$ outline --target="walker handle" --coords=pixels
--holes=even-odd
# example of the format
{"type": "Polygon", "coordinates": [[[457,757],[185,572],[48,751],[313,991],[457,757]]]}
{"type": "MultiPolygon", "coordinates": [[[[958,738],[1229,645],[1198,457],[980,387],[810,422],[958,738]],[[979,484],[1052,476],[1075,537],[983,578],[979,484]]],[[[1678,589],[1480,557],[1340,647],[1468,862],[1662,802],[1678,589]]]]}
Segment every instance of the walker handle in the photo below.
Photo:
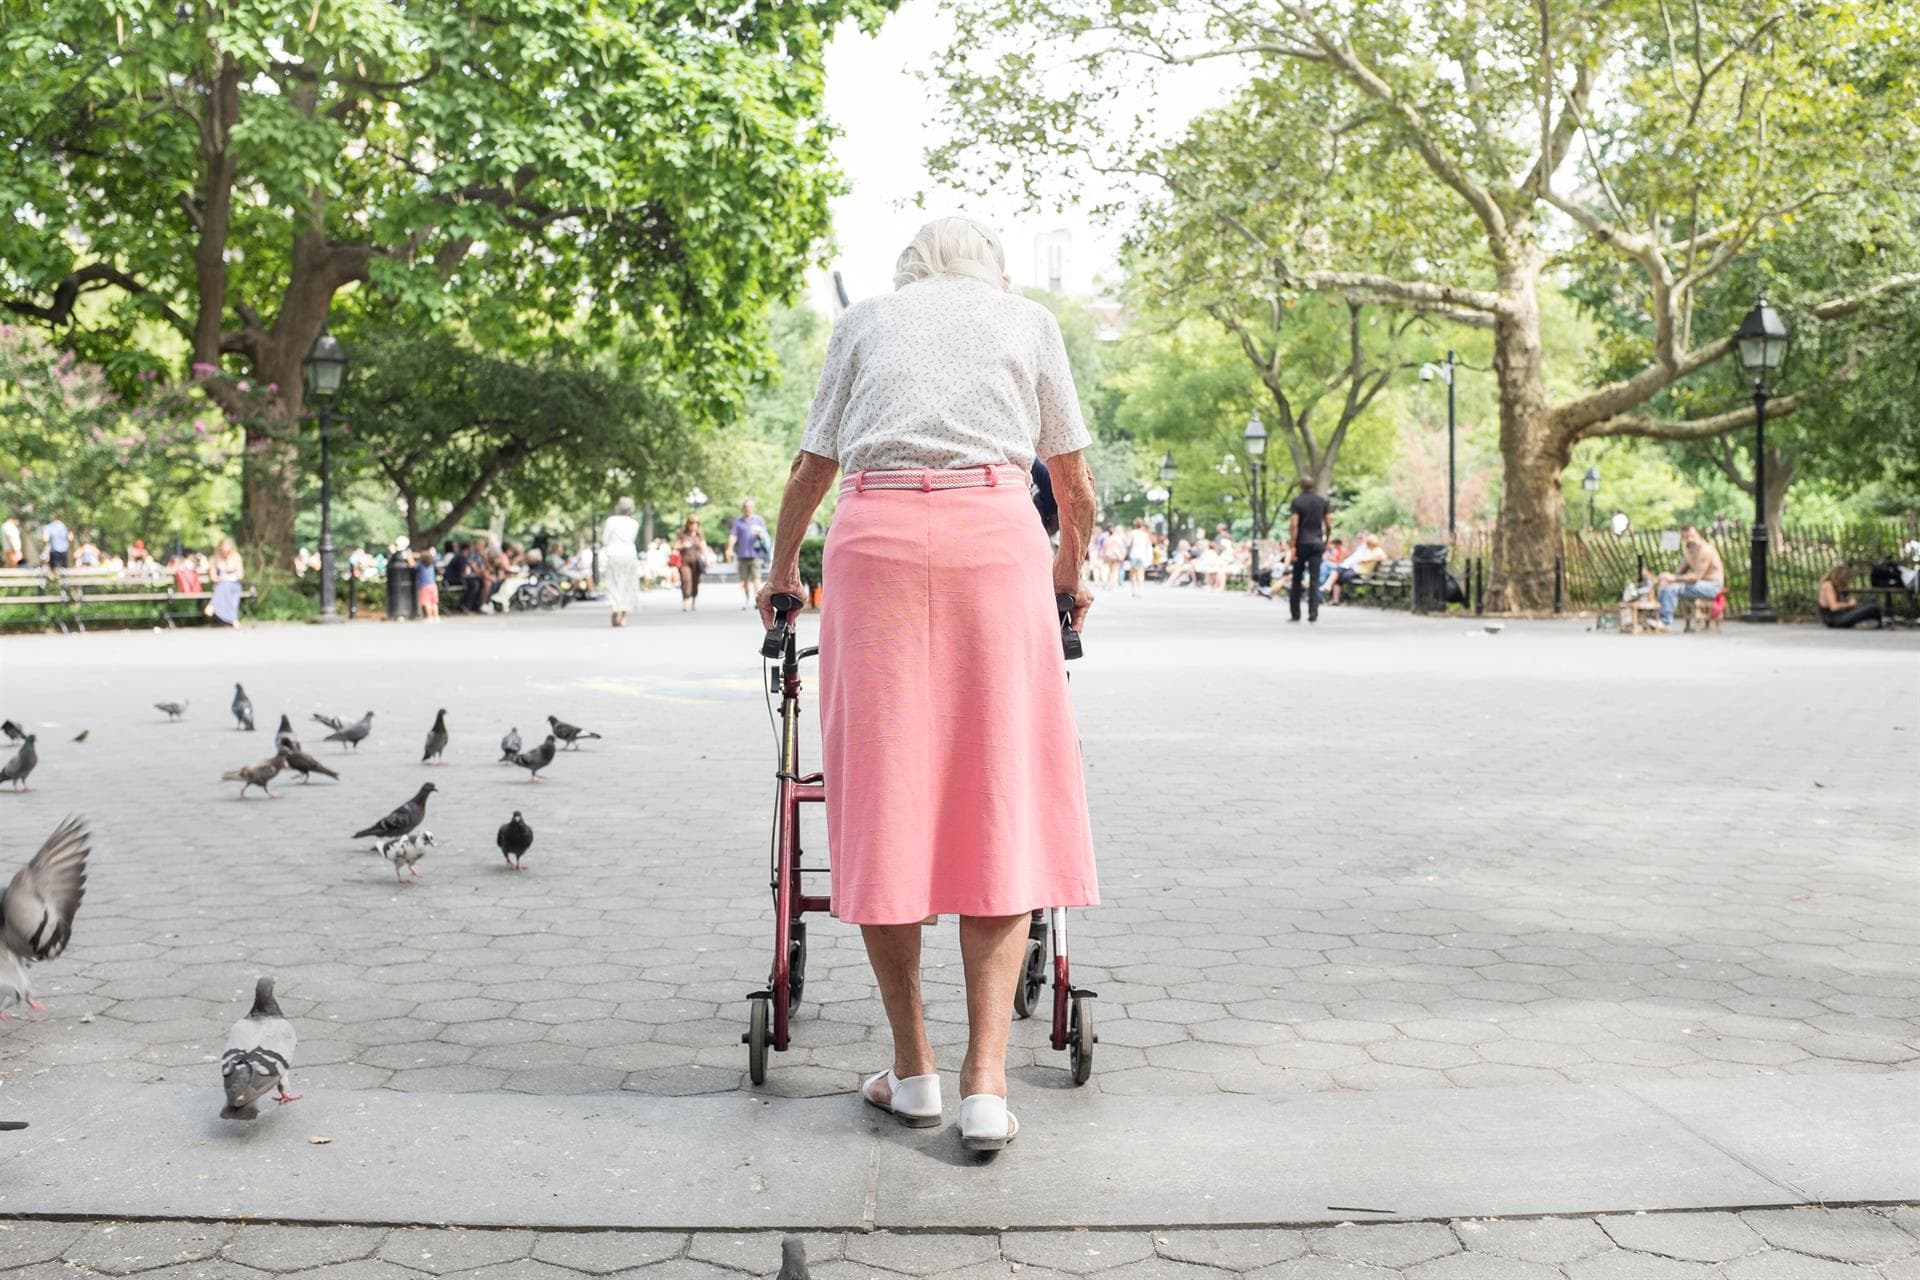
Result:
{"type": "Polygon", "coordinates": [[[1056,593],[1056,606],[1060,617],[1061,637],[1065,661],[1069,661],[1081,658],[1084,652],[1080,634],[1072,626],[1073,611],[1077,602],[1074,594],[1064,593],[1056,593]]]}
{"type": "Polygon", "coordinates": [[[775,659],[780,657],[791,629],[793,618],[804,606],[804,601],[798,596],[787,593],[775,593],[770,601],[775,611],[774,625],[766,631],[760,651],[762,658],[775,659]]]}

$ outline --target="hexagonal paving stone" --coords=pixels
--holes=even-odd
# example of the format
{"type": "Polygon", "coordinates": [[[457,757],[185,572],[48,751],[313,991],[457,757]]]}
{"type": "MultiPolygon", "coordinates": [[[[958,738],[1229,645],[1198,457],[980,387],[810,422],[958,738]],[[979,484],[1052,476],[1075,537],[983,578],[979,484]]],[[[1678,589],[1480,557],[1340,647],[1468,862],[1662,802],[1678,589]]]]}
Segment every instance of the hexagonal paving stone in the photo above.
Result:
{"type": "Polygon", "coordinates": [[[1420,1222],[1372,1224],[1317,1229],[1309,1232],[1306,1239],[1314,1254],[1346,1261],[1361,1262],[1388,1268],[1404,1268],[1459,1252],[1461,1246],[1450,1229],[1441,1224],[1420,1222]]]}
{"type": "Polygon", "coordinates": [[[1562,1274],[1558,1267],[1495,1255],[1462,1253],[1422,1263],[1406,1269],[1402,1273],[1403,1280],[1561,1280],[1562,1274]]]}
{"type": "Polygon", "coordinates": [[[1773,1250],[1732,1261],[1718,1270],[1715,1280],[1878,1280],[1877,1269],[1810,1257],[1788,1251],[1773,1250]]]}
{"type": "Polygon", "coordinates": [[[848,1235],[844,1253],[848,1261],[913,1276],[928,1276],[980,1263],[999,1260],[999,1242],[994,1235],[946,1234],[895,1234],[883,1231],[871,1234],[848,1235]]]}
{"type": "Polygon", "coordinates": [[[379,1252],[378,1258],[436,1275],[441,1275],[526,1258],[535,1239],[531,1231],[497,1230],[395,1229],[379,1252]]]}
{"type": "Polygon", "coordinates": [[[1765,1248],[1765,1242],[1737,1216],[1730,1214],[1638,1214],[1603,1216],[1596,1223],[1621,1248],[1678,1259],[1705,1262],[1723,1262],[1765,1248]]]}
{"type": "Polygon", "coordinates": [[[1614,1249],[1568,1264],[1565,1273],[1570,1280],[1710,1280],[1722,1274],[1718,1267],[1705,1263],[1681,1260],[1650,1254],[1614,1249]]]}
{"type": "Polygon", "coordinates": [[[1284,1262],[1246,1274],[1249,1280],[1397,1280],[1399,1272],[1365,1264],[1318,1256],[1309,1256],[1284,1262]]]}
{"type": "Polygon", "coordinates": [[[1137,1231],[1034,1231],[1003,1233],[1000,1244],[1002,1255],[1009,1261],[1036,1265],[1071,1274],[1089,1274],[1153,1256],[1155,1247],[1150,1234],[1137,1231]]]}
{"type": "Polygon", "coordinates": [[[1155,1233],[1156,1251],[1163,1257],[1238,1271],[1251,1270],[1305,1255],[1308,1246],[1303,1233],[1291,1230],[1221,1229],[1217,1230],[1187,1230],[1155,1233]]]}
{"type": "Polygon", "coordinates": [[[1876,1264],[1895,1260],[1920,1252],[1920,1243],[1890,1220],[1868,1209],[1786,1209],[1747,1211],[1741,1215],[1742,1221],[1773,1246],[1812,1256],[1853,1263],[1876,1264]]]}
{"type": "Polygon", "coordinates": [[[533,1259],[593,1275],[605,1275],[682,1256],[688,1244],[686,1233],[609,1231],[545,1232],[535,1241],[530,1255],[533,1259]]]}
{"type": "Polygon", "coordinates": [[[233,1235],[234,1227],[223,1225],[164,1223],[113,1223],[96,1226],[66,1249],[64,1257],[70,1262],[108,1275],[129,1275],[179,1263],[200,1261],[213,1257],[233,1235]]]}
{"type": "Polygon", "coordinates": [[[526,1258],[481,1267],[460,1273],[463,1280],[577,1280],[577,1273],[551,1264],[526,1258]]]}
{"type": "Polygon", "coordinates": [[[349,1226],[297,1227],[270,1225],[243,1225],[220,1252],[223,1258],[264,1271],[285,1272],[330,1265],[369,1257],[380,1247],[388,1233],[386,1228],[349,1226]]]}
{"type": "Polygon", "coordinates": [[[1613,1242],[1590,1220],[1568,1219],[1518,1220],[1471,1220],[1454,1223],[1455,1234],[1471,1252],[1493,1254],[1517,1260],[1563,1265],[1613,1248],[1613,1242]]]}
{"type": "MultiPolygon", "coordinates": [[[[774,1275],[781,1265],[783,1234],[775,1232],[696,1232],[691,1235],[686,1257],[694,1261],[711,1263],[755,1275],[774,1275]]],[[[837,1233],[800,1233],[809,1264],[831,1262],[842,1257],[845,1239],[837,1233]]]]}

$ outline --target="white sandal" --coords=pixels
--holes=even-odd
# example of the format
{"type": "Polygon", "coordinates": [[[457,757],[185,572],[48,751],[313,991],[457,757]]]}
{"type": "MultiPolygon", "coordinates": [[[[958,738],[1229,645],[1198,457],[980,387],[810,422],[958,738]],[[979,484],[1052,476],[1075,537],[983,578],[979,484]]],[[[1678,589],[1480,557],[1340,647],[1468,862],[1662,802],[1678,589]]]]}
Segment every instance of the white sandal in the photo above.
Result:
{"type": "Polygon", "coordinates": [[[934,1127],[942,1121],[939,1075],[933,1073],[901,1079],[889,1068],[865,1080],[861,1090],[864,1101],[892,1114],[904,1125],[917,1128],[934,1127]],[[873,1087],[883,1081],[888,1085],[888,1100],[883,1101],[874,1095],[873,1087]]]}
{"type": "Polygon", "coordinates": [[[1017,1118],[1007,1110],[1006,1098],[991,1094],[975,1094],[962,1099],[960,1114],[960,1132],[963,1145],[967,1150],[988,1151],[1003,1149],[1013,1141],[1019,1130],[1017,1118]]]}

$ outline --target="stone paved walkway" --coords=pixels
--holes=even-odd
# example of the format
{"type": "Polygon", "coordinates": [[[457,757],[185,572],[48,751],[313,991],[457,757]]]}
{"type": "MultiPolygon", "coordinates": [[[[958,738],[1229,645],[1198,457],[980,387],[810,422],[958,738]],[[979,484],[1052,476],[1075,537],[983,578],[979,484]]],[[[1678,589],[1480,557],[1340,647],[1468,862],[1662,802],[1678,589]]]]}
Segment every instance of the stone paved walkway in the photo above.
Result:
{"type": "MultiPolygon", "coordinates": [[[[813,1280],[888,1280],[900,1276],[982,1280],[1017,1276],[1025,1280],[1094,1275],[1110,1280],[1203,1280],[1245,1275],[1262,1280],[1825,1280],[1911,1280],[1920,1274],[1920,1209],[1902,1208],[1660,1214],[1577,1219],[1470,1220],[1292,1230],[1065,1232],[899,1235],[885,1233],[806,1236],[813,1280]]],[[[495,1280],[566,1280],[573,1276],[630,1276],[637,1280],[708,1280],[771,1275],[779,1268],[780,1238],[777,1234],[588,1233],[186,1223],[17,1221],[0,1224],[0,1267],[7,1275],[50,1279],[89,1275],[140,1275],[153,1280],[234,1280],[295,1272],[341,1280],[410,1280],[423,1275],[495,1280]]]]}
{"type": "MultiPolygon", "coordinates": [[[[1899,1070],[1920,1062],[1920,882],[1915,856],[1920,743],[1920,636],[1791,628],[1644,639],[1588,635],[1575,623],[1476,625],[1334,609],[1312,630],[1255,601],[1159,594],[1103,600],[1074,676],[1108,905],[1076,917],[1076,979],[1100,991],[1096,1090],[1129,1095],[1386,1089],[1899,1070]]],[[[272,971],[301,1030],[301,1084],[314,1089],[689,1094],[742,1089],[744,995],[764,980],[769,931],[764,879],[771,746],[748,618],[729,607],[685,618],[656,596],[624,632],[581,610],[534,618],[0,640],[0,710],[40,730],[42,763],[30,794],[0,796],[6,850],[20,858],[68,811],[92,819],[99,853],[71,951],[36,975],[53,1013],[0,1028],[0,1080],[80,1068],[103,1080],[204,1082],[255,974],[272,971]],[[439,784],[428,824],[442,841],[405,888],[350,835],[429,779],[439,784]],[[345,777],[241,802],[219,772],[266,755],[281,710],[345,777]],[[551,712],[607,735],[559,758],[543,786],[494,761],[509,724],[530,735],[551,712]],[[358,755],[321,745],[310,710],[352,717],[371,707],[377,727],[358,755]],[[503,871],[491,833],[517,807],[538,831],[525,875],[503,871]],[[454,740],[444,769],[416,762],[433,710],[446,706],[454,740]],[[235,733],[224,707],[238,678],[263,717],[261,733],[235,733]],[[169,725],[151,702],[190,698],[187,720],[169,725]]],[[[852,930],[816,924],[806,1005],[767,1091],[793,1095],[841,1092],[886,1058],[879,1006],[852,930]]],[[[964,1027],[951,923],[931,932],[927,991],[943,1063],[956,1065],[964,1027]]],[[[1060,1087],[1066,1064],[1032,1022],[1015,1029],[1016,1089],[1060,1087]]]]}

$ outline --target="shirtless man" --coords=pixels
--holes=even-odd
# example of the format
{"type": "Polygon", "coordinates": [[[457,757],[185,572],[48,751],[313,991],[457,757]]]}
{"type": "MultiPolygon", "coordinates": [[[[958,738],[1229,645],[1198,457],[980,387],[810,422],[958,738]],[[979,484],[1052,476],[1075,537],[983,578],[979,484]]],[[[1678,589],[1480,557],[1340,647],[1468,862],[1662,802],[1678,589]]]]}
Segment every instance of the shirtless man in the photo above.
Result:
{"type": "Polygon", "coordinates": [[[1722,590],[1725,579],[1724,567],[1720,554],[1704,537],[1696,525],[1687,524],[1682,531],[1683,560],[1677,572],[1659,574],[1657,581],[1657,593],[1660,604],[1660,617],[1656,627],[1663,630],[1670,627],[1680,598],[1714,600],[1722,590]]]}

